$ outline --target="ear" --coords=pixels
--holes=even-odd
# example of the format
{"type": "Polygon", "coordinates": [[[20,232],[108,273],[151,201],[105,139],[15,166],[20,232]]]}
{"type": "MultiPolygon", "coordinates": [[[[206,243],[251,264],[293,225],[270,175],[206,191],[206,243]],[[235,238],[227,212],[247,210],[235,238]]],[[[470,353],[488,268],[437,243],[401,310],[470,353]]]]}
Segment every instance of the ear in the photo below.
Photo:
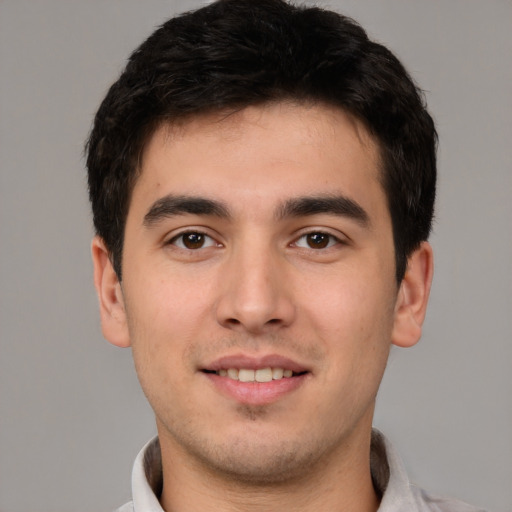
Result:
{"type": "Polygon", "coordinates": [[[402,347],[409,347],[414,345],[419,341],[425,316],[433,274],[433,253],[429,242],[423,242],[418,249],[414,251],[408,259],[406,272],[400,286],[395,307],[395,315],[392,336],[392,344],[402,347]]]}
{"type": "Polygon", "coordinates": [[[94,270],[94,282],[99,301],[101,322],[103,335],[105,339],[114,345],[121,347],[126,347],[130,346],[130,339],[128,329],[127,320],[122,291],[120,282],[111,262],[108,251],[103,240],[97,236],[93,238],[91,247],[94,270]]]}

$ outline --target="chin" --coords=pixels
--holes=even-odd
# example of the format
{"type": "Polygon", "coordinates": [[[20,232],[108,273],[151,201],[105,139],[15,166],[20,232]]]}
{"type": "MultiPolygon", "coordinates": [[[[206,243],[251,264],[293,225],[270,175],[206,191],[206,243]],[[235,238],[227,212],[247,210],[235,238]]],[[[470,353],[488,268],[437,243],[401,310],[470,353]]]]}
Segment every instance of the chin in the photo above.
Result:
{"type": "Polygon", "coordinates": [[[303,444],[285,443],[267,444],[244,442],[235,442],[225,449],[217,450],[204,460],[215,474],[223,474],[226,479],[256,486],[274,484],[281,484],[298,479],[311,469],[311,465],[319,459],[318,453],[313,450],[306,451],[303,444]]]}
{"type": "Polygon", "coordinates": [[[189,436],[185,439],[178,440],[183,448],[209,473],[217,477],[222,476],[225,480],[259,486],[274,484],[278,485],[297,480],[310,473],[312,466],[320,461],[322,454],[330,451],[317,440],[308,439],[303,435],[294,435],[290,432],[281,436],[276,435],[275,429],[271,432],[266,429],[258,431],[246,425],[244,431],[232,432],[221,439],[216,439],[209,434],[206,439],[199,436],[189,436]]]}

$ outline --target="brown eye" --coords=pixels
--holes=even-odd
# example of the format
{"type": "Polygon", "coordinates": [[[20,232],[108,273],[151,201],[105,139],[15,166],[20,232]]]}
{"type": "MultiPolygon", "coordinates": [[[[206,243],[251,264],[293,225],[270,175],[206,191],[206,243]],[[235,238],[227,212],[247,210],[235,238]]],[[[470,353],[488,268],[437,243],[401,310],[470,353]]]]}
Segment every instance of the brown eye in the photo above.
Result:
{"type": "Polygon", "coordinates": [[[182,233],[171,240],[171,244],[172,244],[182,249],[195,250],[216,245],[215,241],[209,236],[203,233],[199,232],[192,232],[188,232],[182,233]]]}
{"type": "Polygon", "coordinates": [[[311,232],[301,236],[294,244],[298,247],[310,249],[323,249],[328,248],[340,242],[336,237],[328,233],[322,232],[311,232]]]}
{"type": "Polygon", "coordinates": [[[330,241],[330,235],[323,233],[311,233],[306,236],[306,240],[309,247],[315,249],[321,249],[327,247],[330,241]]]}
{"type": "Polygon", "coordinates": [[[204,243],[204,235],[200,233],[188,233],[184,235],[183,236],[183,245],[189,249],[197,249],[202,247],[204,243]]]}

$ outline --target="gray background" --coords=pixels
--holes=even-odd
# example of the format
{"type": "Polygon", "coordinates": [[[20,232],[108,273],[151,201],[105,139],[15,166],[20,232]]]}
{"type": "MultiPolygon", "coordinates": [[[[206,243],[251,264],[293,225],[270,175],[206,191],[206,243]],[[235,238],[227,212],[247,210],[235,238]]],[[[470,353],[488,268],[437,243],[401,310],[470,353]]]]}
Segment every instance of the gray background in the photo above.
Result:
{"type": "MultiPolygon", "coordinates": [[[[142,444],[155,432],[151,411],[138,387],[129,350],[115,349],[101,338],[88,248],[92,233],[87,201],[82,149],[96,107],[132,49],[172,13],[200,5],[198,1],[119,0],[59,1],[0,0],[0,511],[5,512],[66,512],[108,511],[129,499],[131,462],[142,444]]],[[[374,37],[393,48],[425,90],[440,133],[440,181],[437,220],[432,240],[436,253],[436,271],[432,299],[422,342],[411,350],[394,349],[380,395],[375,423],[387,433],[402,453],[413,480],[435,492],[452,495],[496,511],[512,510],[512,161],[512,2],[504,0],[384,1],[333,0],[326,4],[358,19],[374,37]]]]}

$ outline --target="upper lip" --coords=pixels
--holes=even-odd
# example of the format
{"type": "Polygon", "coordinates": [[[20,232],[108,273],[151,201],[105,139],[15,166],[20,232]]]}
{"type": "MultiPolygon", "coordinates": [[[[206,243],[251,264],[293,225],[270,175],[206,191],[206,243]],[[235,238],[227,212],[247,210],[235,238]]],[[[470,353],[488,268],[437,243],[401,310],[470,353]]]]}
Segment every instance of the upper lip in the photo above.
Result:
{"type": "Polygon", "coordinates": [[[215,371],[232,368],[241,369],[251,369],[255,370],[265,368],[281,368],[291,370],[295,373],[303,373],[311,370],[303,365],[287,357],[275,354],[270,354],[262,356],[253,356],[242,354],[237,355],[223,356],[213,361],[202,368],[202,370],[215,371]]]}

